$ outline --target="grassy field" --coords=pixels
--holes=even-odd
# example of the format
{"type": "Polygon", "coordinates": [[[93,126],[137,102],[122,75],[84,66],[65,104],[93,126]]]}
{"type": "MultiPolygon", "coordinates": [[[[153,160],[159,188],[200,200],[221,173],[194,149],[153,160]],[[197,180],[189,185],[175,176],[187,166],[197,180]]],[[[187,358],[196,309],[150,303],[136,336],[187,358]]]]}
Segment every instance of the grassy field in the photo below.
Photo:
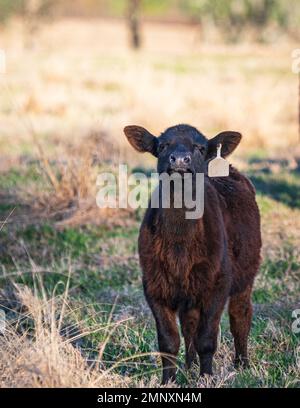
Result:
{"type": "Polygon", "coordinates": [[[196,367],[189,373],[184,371],[183,346],[179,358],[179,385],[207,387],[300,387],[300,336],[292,332],[292,311],[299,308],[300,274],[300,157],[297,135],[297,78],[290,71],[292,43],[276,47],[248,44],[231,46],[202,44],[194,28],[153,25],[144,26],[144,48],[139,54],[128,51],[125,27],[121,23],[67,21],[44,27],[36,39],[22,37],[20,22],[15,22],[3,31],[1,39],[7,51],[7,74],[0,78],[0,172],[0,303],[7,316],[6,332],[0,338],[1,386],[73,387],[130,386],[140,387],[159,386],[160,368],[154,323],[143,296],[137,250],[137,239],[142,210],[101,210],[96,207],[96,177],[102,170],[115,169],[119,162],[128,163],[132,172],[136,167],[146,172],[155,165],[150,157],[139,156],[132,153],[122,133],[123,125],[136,122],[156,132],[177,122],[187,122],[198,127],[210,137],[221,130],[230,129],[243,131],[244,141],[232,161],[250,176],[257,189],[257,198],[261,212],[263,236],[263,260],[253,293],[254,317],[250,340],[251,367],[243,371],[234,370],[232,362],[233,346],[226,312],[222,319],[220,344],[215,363],[215,377],[198,380],[196,367]]]}

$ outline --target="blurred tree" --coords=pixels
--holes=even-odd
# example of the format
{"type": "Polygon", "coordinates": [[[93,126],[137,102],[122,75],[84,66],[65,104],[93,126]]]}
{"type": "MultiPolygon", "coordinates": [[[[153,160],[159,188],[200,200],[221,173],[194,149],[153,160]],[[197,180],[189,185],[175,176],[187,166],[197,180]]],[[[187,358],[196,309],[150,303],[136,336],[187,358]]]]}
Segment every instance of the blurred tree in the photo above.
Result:
{"type": "Polygon", "coordinates": [[[21,13],[24,1],[25,0],[17,0],[13,1],[9,0],[0,0],[0,22],[4,22],[11,16],[16,14],[21,13]]]}
{"type": "Polygon", "coordinates": [[[194,20],[199,21],[201,25],[210,21],[221,31],[222,31],[227,39],[235,41],[240,39],[242,31],[246,28],[252,27],[256,29],[258,40],[264,29],[271,25],[293,33],[294,36],[300,36],[299,29],[300,7],[300,2],[293,0],[289,1],[281,0],[190,0],[179,0],[182,11],[191,16],[194,20]],[[298,29],[295,30],[295,18],[298,19],[298,29]]]}
{"type": "Polygon", "coordinates": [[[22,13],[24,21],[26,38],[25,39],[25,46],[30,47],[34,46],[34,40],[36,39],[35,35],[40,27],[41,23],[50,17],[52,9],[55,5],[55,0],[23,0],[23,6],[22,13]]]}
{"type": "Polygon", "coordinates": [[[141,44],[140,25],[139,16],[141,4],[141,0],[128,0],[128,19],[130,32],[131,42],[131,46],[135,49],[136,49],[140,48],[141,44]]]}
{"type": "Polygon", "coordinates": [[[140,15],[144,18],[158,19],[162,21],[173,21],[195,22],[202,26],[203,32],[205,32],[206,27],[213,26],[222,33],[222,38],[234,41],[240,41],[249,27],[258,40],[276,39],[277,35],[286,34],[300,40],[300,0],[294,0],[157,0],[0,0],[0,23],[5,21],[13,15],[21,15],[28,20],[32,31],[39,20],[43,22],[53,11],[56,16],[99,17],[122,17],[126,14],[128,22],[131,43],[134,48],[138,48],[141,44],[140,23],[140,15]]]}
{"type": "Polygon", "coordinates": [[[14,16],[18,16],[22,17],[25,30],[25,39],[24,37],[25,46],[32,46],[36,38],[34,35],[39,28],[42,22],[50,16],[53,8],[57,3],[57,1],[53,0],[0,0],[0,22],[2,23],[6,22],[9,18],[14,16]]]}
{"type": "Polygon", "coordinates": [[[55,6],[55,0],[24,0],[23,3],[24,3],[23,8],[23,14],[24,18],[28,20],[29,26],[31,23],[33,32],[34,32],[36,27],[41,19],[49,17],[51,13],[52,8],[55,6]]]}

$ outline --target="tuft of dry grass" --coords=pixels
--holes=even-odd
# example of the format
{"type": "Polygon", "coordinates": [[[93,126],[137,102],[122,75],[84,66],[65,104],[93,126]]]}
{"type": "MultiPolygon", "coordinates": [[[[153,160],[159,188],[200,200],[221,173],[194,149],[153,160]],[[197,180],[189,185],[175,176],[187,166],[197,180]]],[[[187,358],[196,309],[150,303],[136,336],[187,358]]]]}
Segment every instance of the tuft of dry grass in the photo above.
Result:
{"type": "Polygon", "coordinates": [[[130,385],[130,379],[113,373],[111,369],[107,372],[101,369],[101,351],[105,345],[99,346],[99,360],[89,362],[79,349],[73,346],[72,342],[82,336],[86,336],[97,330],[107,330],[109,334],[122,322],[116,322],[106,327],[94,328],[87,332],[68,338],[61,336],[61,326],[64,318],[65,306],[67,291],[62,299],[58,299],[54,296],[48,300],[39,298],[28,286],[14,284],[14,296],[17,300],[18,308],[24,311],[15,319],[7,322],[7,327],[0,337],[0,351],[1,387],[108,387],[122,387],[130,385]],[[24,329],[25,325],[27,321],[28,329],[24,329]]]}
{"type": "Polygon", "coordinates": [[[61,226],[81,224],[90,219],[95,218],[102,223],[109,220],[113,223],[116,218],[113,214],[117,212],[118,220],[123,224],[123,215],[130,216],[131,209],[123,211],[106,208],[101,209],[96,207],[95,199],[97,191],[96,180],[101,171],[108,170],[114,172],[117,168],[117,164],[121,154],[117,147],[110,141],[106,133],[98,130],[91,130],[85,139],[69,143],[61,149],[60,157],[55,159],[48,155],[45,148],[40,142],[33,129],[31,129],[33,144],[38,153],[38,158],[37,162],[38,170],[43,180],[42,184],[38,185],[32,183],[16,193],[23,204],[28,206],[37,215],[53,219],[61,226]]]}

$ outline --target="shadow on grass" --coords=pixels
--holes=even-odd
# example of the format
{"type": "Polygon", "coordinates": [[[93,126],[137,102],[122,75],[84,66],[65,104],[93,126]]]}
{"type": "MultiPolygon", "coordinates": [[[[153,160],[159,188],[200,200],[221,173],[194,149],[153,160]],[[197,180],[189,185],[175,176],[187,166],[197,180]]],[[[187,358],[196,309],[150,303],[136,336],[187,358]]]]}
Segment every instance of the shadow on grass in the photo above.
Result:
{"type": "Polygon", "coordinates": [[[250,175],[251,180],[255,186],[257,191],[272,198],[285,204],[292,208],[300,208],[300,183],[284,180],[277,179],[273,176],[272,178],[263,177],[259,175],[250,175]]]}
{"type": "Polygon", "coordinates": [[[255,186],[257,192],[267,196],[288,206],[291,208],[300,208],[300,168],[289,170],[287,161],[283,160],[273,160],[259,159],[253,160],[249,159],[250,168],[248,172],[249,177],[255,186]]]}

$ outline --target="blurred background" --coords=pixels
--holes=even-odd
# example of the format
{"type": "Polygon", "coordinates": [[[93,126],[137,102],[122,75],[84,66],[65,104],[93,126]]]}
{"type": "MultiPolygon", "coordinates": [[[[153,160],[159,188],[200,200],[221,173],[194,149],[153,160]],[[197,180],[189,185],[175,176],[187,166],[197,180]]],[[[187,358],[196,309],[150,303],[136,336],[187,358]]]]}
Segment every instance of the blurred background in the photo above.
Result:
{"type": "MultiPolygon", "coordinates": [[[[159,362],[152,356],[124,362],[140,353],[151,353],[156,347],[154,325],[143,297],[137,250],[137,237],[143,210],[98,209],[96,205],[96,178],[100,171],[118,171],[118,163],[127,163],[130,171],[138,170],[149,174],[155,167],[155,160],[148,155],[137,154],[129,145],[123,133],[124,125],[139,124],[158,135],[167,127],[180,123],[194,125],[209,138],[224,130],[240,131],[244,138],[230,161],[250,177],[255,186],[262,219],[263,239],[263,262],[254,292],[255,316],[250,346],[255,366],[244,373],[235,372],[231,364],[231,341],[227,319],[223,318],[221,351],[216,360],[217,381],[201,386],[262,387],[299,386],[299,341],[291,331],[291,312],[299,304],[300,277],[300,152],[299,148],[300,96],[299,75],[292,71],[292,51],[300,47],[300,1],[293,0],[0,0],[0,98],[0,306],[6,313],[9,328],[7,337],[0,336],[0,365],[4,386],[140,386],[159,384],[159,362]]],[[[198,385],[193,376],[187,383],[198,385]]],[[[186,384],[188,379],[181,377],[181,383],[186,384]]]]}
{"type": "Polygon", "coordinates": [[[298,79],[291,69],[292,60],[291,51],[299,45],[300,29],[300,5],[298,1],[270,0],[138,0],[14,0],[0,0],[0,47],[6,51],[7,74],[1,77],[1,140],[4,151],[13,150],[16,154],[25,149],[28,139],[22,122],[30,118],[41,141],[46,141],[52,149],[69,137],[76,141],[91,131],[107,131],[111,141],[127,150],[127,144],[121,132],[126,123],[140,123],[157,134],[172,124],[186,122],[198,127],[209,137],[224,129],[236,129],[244,134],[242,150],[294,147],[298,140],[298,79]]]}

